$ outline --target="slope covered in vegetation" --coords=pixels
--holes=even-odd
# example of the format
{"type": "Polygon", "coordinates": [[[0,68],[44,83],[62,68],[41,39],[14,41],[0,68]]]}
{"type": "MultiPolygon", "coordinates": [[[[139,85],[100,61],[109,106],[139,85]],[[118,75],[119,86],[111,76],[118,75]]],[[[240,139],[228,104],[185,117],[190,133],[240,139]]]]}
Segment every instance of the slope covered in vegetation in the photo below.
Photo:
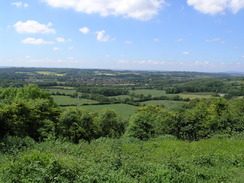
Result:
{"type": "Polygon", "coordinates": [[[127,120],[119,118],[115,111],[107,110],[99,113],[77,108],[61,108],[53,102],[52,98],[48,92],[33,85],[17,88],[0,88],[0,182],[188,182],[243,182],[243,158],[244,98],[234,98],[230,100],[222,98],[196,99],[172,109],[151,105],[140,107],[137,112],[127,120]]]}

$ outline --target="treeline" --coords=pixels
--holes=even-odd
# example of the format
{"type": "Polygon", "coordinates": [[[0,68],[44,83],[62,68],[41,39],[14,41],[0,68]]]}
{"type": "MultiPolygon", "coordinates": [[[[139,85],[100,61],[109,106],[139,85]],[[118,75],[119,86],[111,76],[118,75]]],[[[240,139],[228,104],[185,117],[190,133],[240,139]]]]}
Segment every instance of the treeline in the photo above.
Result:
{"type": "Polygon", "coordinates": [[[77,143],[81,140],[90,141],[102,137],[117,138],[121,136],[128,136],[142,140],[146,140],[167,134],[172,135],[180,139],[187,140],[198,140],[210,137],[217,134],[224,134],[231,135],[237,133],[242,132],[244,128],[244,98],[238,99],[228,100],[221,98],[194,100],[174,110],[167,110],[162,107],[150,106],[152,105],[142,107],[127,121],[119,118],[114,111],[107,110],[101,113],[96,113],[81,109],[74,108],[70,108],[62,110],[54,103],[49,93],[35,86],[26,86],[22,88],[10,88],[0,89],[0,133],[1,137],[8,135],[13,136],[24,137],[28,136],[38,141],[50,138],[63,138],[71,141],[77,143]]]}
{"type": "MultiPolygon", "coordinates": [[[[78,93],[77,91],[72,94],[67,94],[63,92],[55,91],[57,92],[51,92],[52,95],[71,96],[69,97],[80,99],[87,99],[94,100],[98,102],[97,104],[89,104],[91,105],[110,104],[116,104],[120,103],[132,105],[137,106],[139,106],[141,101],[142,102],[153,100],[164,100],[183,101],[188,101],[191,99],[187,98],[184,99],[178,95],[166,96],[167,95],[157,96],[153,96],[150,94],[146,95],[140,94],[136,94],[133,92],[129,92],[127,89],[126,92],[128,96],[128,97],[105,96],[101,94],[93,93],[80,93],[81,90],[80,89],[78,93]]],[[[84,91],[89,92],[88,90],[84,89],[84,91]]],[[[114,89],[119,91],[121,89],[114,89]]],[[[109,88],[104,89],[107,90],[109,90],[109,88]]]]}
{"type": "Polygon", "coordinates": [[[24,137],[28,136],[38,141],[43,140],[49,137],[65,138],[74,142],[77,142],[81,139],[89,141],[92,139],[99,138],[104,136],[109,137],[118,137],[124,133],[125,125],[123,120],[119,120],[116,113],[109,110],[99,114],[80,109],[72,108],[66,110],[62,110],[55,104],[47,91],[41,89],[36,86],[26,86],[22,88],[5,88],[0,89],[0,97],[1,101],[0,106],[0,136],[3,137],[7,135],[13,136],[24,137]]]}
{"type": "Polygon", "coordinates": [[[128,90],[119,88],[103,87],[80,87],[76,90],[79,92],[86,93],[98,94],[106,96],[115,96],[122,95],[126,95],[130,92],[128,90]]]}
{"type": "MultiPolygon", "coordinates": [[[[164,87],[166,93],[171,94],[175,94],[187,92],[213,92],[217,94],[220,93],[224,93],[226,98],[231,98],[235,96],[243,96],[244,94],[244,86],[242,82],[235,82],[235,80],[231,81],[230,79],[225,81],[216,79],[196,79],[198,80],[193,80],[185,83],[179,84],[175,86],[168,87],[164,87]],[[230,84],[228,83],[229,81],[230,83],[230,84]]],[[[239,78],[240,81],[244,80],[242,79],[244,78],[239,78]]]]}
{"type": "Polygon", "coordinates": [[[166,93],[172,93],[177,94],[175,93],[190,92],[221,92],[221,87],[225,86],[224,85],[223,81],[212,79],[197,79],[199,80],[194,80],[178,86],[174,87],[170,87],[165,89],[166,91],[166,93]]]}
{"type": "Polygon", "coordinates": [[[147,140],[162,135],[169,134],[175,136],[180,139],[187,140],[199,140],[203,139],[208,138],[217,134],[223,134],[231,136],[236,133],[243,132],[244,128],[244,99],[237,99],[229,101],[225,99],[221,98],[214,98],[208,99],[194,100],[176,109],[172,110],[166,110],[160,107],[152,106],[147,106],[139,108],[138,112],[130,118],[129,126],[126,133],[130,136],[143,140],[147,140]]]}

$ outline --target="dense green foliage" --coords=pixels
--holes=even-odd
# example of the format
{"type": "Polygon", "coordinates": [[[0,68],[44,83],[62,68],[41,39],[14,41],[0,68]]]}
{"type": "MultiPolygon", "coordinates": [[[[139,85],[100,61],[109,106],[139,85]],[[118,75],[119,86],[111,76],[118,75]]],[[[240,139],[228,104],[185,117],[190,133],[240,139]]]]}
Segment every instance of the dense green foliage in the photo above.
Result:
{"type": "Polygon", "coordinates": [[[216,98],[212,99],[206,99],[196,100],[191,102],[183,107],[172,110],[166,110],[162,108],[151,105],[139,108],[138,112],[131,117],[128,130],[128,135],[142,140],[146,140],[159,135],[168,134],[174,135],[181,139],[188,140],[198,140],[210,137],[216,134],[227,134],[231,135],[234,133],[242,132],[244,129],[244,98],[228,101],[222,98],[216,98]]]}
{"type": "Polygon", "coordinates": [[[35,86],[28,86],[21,88],[12,88],[0,89],[0,97],[1,101],[0,106],[0,126],[1,124],[0,132],[0,136],[10,135],[22,137],[30,136],[36,140],[42,139],[53,133],[55,127],[55,123],[57,122],[60,110],[57,106],[53,101],[49,93],[35,86]]]}
{"type": "Polygon", "coordinates": [[[119,118],[115,111],[107,110],[101,113],[93,112],[77,108],[69,108],[61,110],[53,101],[49,93],[35,86],[26,86],[22,88],[6,88],[0,90],[0,96],[1,100],[0,107],[0,127],[1,137],[8,135],[23,137],[28,136],[36,140],[42,140],[51,136],[54,138],[64,138],[77,143],[81,140],[90,141],[102,137],[108,137],[117,138],[124,134],[142,140],[147,140],[161,135],[170,134],[184,140],[198,140],[208,138],[216,134],[226,134],[231,135],[243,131],[244,127],[244,98],[229,100],[222,98],[213,98],[197,100],[193,100],[175,109],[165,109],[162,107],[150,105],[139,108],[137,112],[130,117],[128,125],[126,121],[119,118]]]}
{"type": "Polygon", "coordinates": [[[60,115],[59,123],[57,125],[57,132],[58,137],[68,138],[70,140],[77,143],[81,140],[91,141],[93,139],[103,137],[118,137],[122,135],[124,133],[125,129],[125,124],[123,120],[119,120],[116,113],[114,111],[108,110],[104,111],[104,112],[99,114],[81,109],[74,108],[70,108],[66,110],[60,115]]]}
{"type": "Polygon", "coordinates": [[[72,183],[77,182],[92,183],[96,182],[137,183],[145,183],[152,182],[159,183],[163,182],[172,183],[199,183],[203,182],[210,183],[230,183],[242,183],[244,178],[243,173],[244,164],[243,159],[243,141],[235,139],[210,139],[192,143],[175,140],[170,140],[170,137],[164,136],[160,138],[145,142],[132,139],[113,139],[103,138],[94,140],[90,143],[82,142],[79,144],[74,144],[58,140],[56,141],[48,141],[40,143],[35,143],[29,139],[9,138],[5,138],[0,144],[0,182],[8,183],[55,182],[61,182],[72,183]],[[12,151],[2,148],[5,144],[9,144],[8,148],[12,151]],[[22,143],[22,146],[17,145],[22,143]]]}
{"type": "Polygon", "coordinates": [[[174,93],[191,92],[220,92],[222,88],[224,85],[223,81],[218,80],[214,79],[200,79],[198,80],[194,80],[186,83],[182,85],[176,87],[168,88],[166,90],[167,93],[174,93]]]}
{"type": "Polygon", "coordinates": [[[8,135],[23,137],[28,136],[36,140],[42,140],[51,136],[55,138],[61,137],[66,138],[74,142],[78,143],[81,139],[89,141],[96,138],[103,137],[118,137],[124,133],[125,129],[125,125],[124,121],[119,119],[114,111],[108,110],[99,114],[76,108],[71,108],[62,111],[53,101],[49,93],[35,86],[26,86],[22,88],[6,88],[0,90],[0,96],[1,100],[0,107],[0,127],[1,137],[8,135]]]}

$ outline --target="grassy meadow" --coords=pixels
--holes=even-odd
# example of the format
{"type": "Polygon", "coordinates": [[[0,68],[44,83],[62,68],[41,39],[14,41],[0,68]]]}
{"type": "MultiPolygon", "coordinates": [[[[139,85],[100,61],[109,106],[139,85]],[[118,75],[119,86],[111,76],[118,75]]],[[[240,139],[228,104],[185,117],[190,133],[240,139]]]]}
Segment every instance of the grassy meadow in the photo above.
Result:
{"type": "Polygon", "coordinates": [[[71,95],[77,92],[75,91],[77,90],[70,88],[72,89],[61,89],[63,88],[59,89],[58,88],[56,89],[47,89],[47,91],[49,91],[51,93],[59,93],[67,95],[71,95]]]}
{"type": "Polygon", "coordinates": [[[137,95],[143,94],[144,96],[151,95],[153,96],[151,97],[154,97],[165,96],[166,94],[164,90],[159,90],[145,89],[141,89],[139,90],[132,90],[128,91],[131,93],[135,93],[137,95]]]}
{"type": "Polygon", "coordinates": [[[194,93],[180,93],[179,96],[183,98],[196,99],[196,98],[200,99],[205,98],[209,98],[213,97],[213,95],[212,97],[213,93],[207,92],[198,92],[194,93]]]}
{"type": "Polygon", "coordinates": [[[52,96],[54,100],[54,102],[58,104],[59,105],[75,105],[80,106],[86,104],[97,104],[98,102],[94,100],[86,99],[81,99],[73,98],[69,96],[63,96],[55,95],[53,96],[52,96]]]}
{"type": "Polygon", "coordinates": [[[179,106],[185,103],[186,102],[181,101],[177,101],[165,100],[149,100],[151,101],[140,102],[141,105],[157,105],[162,106],[162,105],[167,109],[171,109],[179,106]]]}
{"type": "Polygon", "coordinates": [[[207,92],[203,92],[187,93],[171,94],[165,94],[167,93],[163,90],[144,89],[144,90],[142,89],[140,90],[130,90],[130,93],[135,93],[137,95],[143,94],[144,96],[151,95],[153,97],[158,97],[162,96],[173,97],[177,95],[178,95],[184,99],[188,98],[191,99],[197,99],[208,98],[213,97],[211,96],[215,93],[207,92]]]}
{"type": "MultiPolygon", "coordinates": [[[[99,111],[107,109],[111,109],[115,111],[122,117],[128,117],[135,113],[135,111],[137,107],[132,105],[124,104],[120,104],[98,105],[92,105],[94,104],[98,104],[98,102],[94,100],[79,98],[73,98],[69,96],[64,96],[67,95],[72,95],[77,92],[74,88],[71,87],[66,89],[62,88],[50,89],[47,90],[51,93],[58,93],[63,95],[52,95],[53,99],[54,97],[54,102],[61,106],[67,105],[74,106],[82,107],[82,108],[94,111],[99,111]]],[[[141,105],[161,105],[165,106],[166,109],[171,109],[179,106],[186,102],[183,101],[165,100],[151,100],[147,101],[138,103],[141,105]]],[[[145,96],[151,95],[153,97],[167,96],[170,97],[177,96],[174,94],[166,94],[165,91],[161,90],[146,89],[143,89],[139,90],[129,90],[130,94],[134,93],[134,94],[138,95],[142,94],[145,96]]],[[[212,97],[212,93],[180,93],[179,96],[183,98],[195,99],[197,98],[201,99],[202,98],[208,98],[212,97]]],[[[131,98],[131,96],[129,95],[118,95],[120,96],[115,96],[107,97],[111,99],[113,98],[120,99],[122,100],[126,98],[131,98]]]]}
{"type": "Polygon", "coordinates": [[[97,112],[108,109],[113,110],[118,113],[119,116],[123,118],[129,118],[129,116],[133,115],[136,111],[137,107],[135,106],[130,105],[126,104],[110,104],[108,105],[91,105],[81,106],[81,108],[83,108],[87,110],[90,110],[95,112],[95,111],[97,112]]]}

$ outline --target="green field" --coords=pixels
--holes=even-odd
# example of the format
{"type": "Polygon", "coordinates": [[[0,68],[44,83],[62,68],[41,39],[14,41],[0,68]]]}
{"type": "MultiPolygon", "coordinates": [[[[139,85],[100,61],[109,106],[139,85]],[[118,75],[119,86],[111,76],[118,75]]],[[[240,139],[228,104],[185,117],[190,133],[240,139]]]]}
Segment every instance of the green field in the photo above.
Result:
{"type": "Polygon", "coordinates": [[[198,98],[200,99],[205,98],[211,98],[213,94],[214,93],[206,92],[202,92],[198,93],[180,93],[179,96],[183,98],[195,99],[198,98]]]}
{"type": "Polygon", "coordinates": [[[200,98],[198,99],[204,98],[208,98],[212,97],[213,93],[209,92],[205,92],[191,93],[187,93],[171,94],[165,94],[167,93],[163,90],[156,90],[150,89],[146,89],[144,90],[130,90],[130,93],[135,93],[137,95],[143,94],[144,96],[151,95],[152,95],[152,97],[166,96],[171,97],[175,97],[173,96],[179,95],[181,97],[185,99],[186,98],[193,99],[200,98]]]}
{"type": "MultiPolygon", "coordinates": [[[[81,106],[86,109],[94,111],[99,111],[105,109],[111,109],[115,111],[122,117],[126,117],[126,118],[133,114],[134,114],[135,110],[137,107],[131,105],[123,104],[98,105],[88,105],[91,104],[98,104],[98,102],[94,100],[86,99],[81,99],[73,98],[68,96],[52,95],[54,99],[55,102],[59,105],[70,105],[81,106]],[[87,104],[84,106],[82,105],[87,104]]],[[[181,101],[167,100],[149,100],[151,101],[140,102],[140,105],[161,105],[165,106],[166,109],[171,109],[179,106],[185,102],[181,101]]],[[[166,94],[165,91],[159,90],[130,90],[130,93],[134,93],[137,95],[144,94],[142,95],[146,96],[150,94],[153,97],[166,96],[170,97],[177,96],[174,94],[166,94]]],[[[207,98],[212,97],[212,93],[182,93],[178,95],[183,98],[188,98],[192,99],[201,98],[207,98]]],[[[49,89],[47,90],[51,93],[58,93],[67,95],[71,95],[77,92],[75,90],[71,88],[69,89],[49,89]]],[[[120,95],[118,96],[112,96],[108,98],[113,99],[111,98],[121,99],[129,98],[132,96],[126,95],[120,95]]]]}
{"type": "Polygon", "coordinates": [[[34,73],[30,72],[14,72],[17,74],[26,74],[30,76],[34,75],[34,73]]]}
{"type": "Polygon", "coordinates": [[[164,90],[158,90],[146,89],[142,89],[140,90],[132,90],[128,91],[131,93],[135,93],[137,95],[143,94],[144,96],[151,95],[153,96],[151,97],[154,97],[165,96],[166,94],[164,90]]]}
{"type": "Polygon", "coordinates": [[[179,106],[183,104],[184,103],[186,103],[182,101],[178,101],[164,100],[152,100],[150,101],[140,102],[140,104],[151,105],[157,105],[161,106],[161,105],[165,106],[166,109],[171,109],[179,106]]]}
{"type": "Polygon", "coordinates": [[[111,99],[112,98],[121,99],[130,98],[132,96],[126,95],[120,95],[116,96],[113,96],[107,97],[111,99]]]}
{"type": "Polygon", "coordinates": [[[51,93],[57,93],[58,92],[62,94],[68,95],[76,93],[76,90],[72,89],[50,89],[46,90],[49,91],[51,93]]]}
{"type": "Polygon", "coordinates": [[[131,105],[125,104],[112,104],[108,105],[93,105],[81,106],[81,108],[82,108],[96,112],[98,112],[104,110],[109,109],[113,110],[118,113],[119,116],[123,118],[127,118],[135,113],[135,112],[137,108],[137,107],[131,105]]]}
{"type": "Polygon", "coordinates": [[[62,96],[55,95],[51,96],[53,97],[55,103],[57,103],[59,105],[78,105],[78,106],[86,104],[97,104],[98,102],[93,100],[87,99],[81,99],[73,98],[69,96],[62,96]]]}

